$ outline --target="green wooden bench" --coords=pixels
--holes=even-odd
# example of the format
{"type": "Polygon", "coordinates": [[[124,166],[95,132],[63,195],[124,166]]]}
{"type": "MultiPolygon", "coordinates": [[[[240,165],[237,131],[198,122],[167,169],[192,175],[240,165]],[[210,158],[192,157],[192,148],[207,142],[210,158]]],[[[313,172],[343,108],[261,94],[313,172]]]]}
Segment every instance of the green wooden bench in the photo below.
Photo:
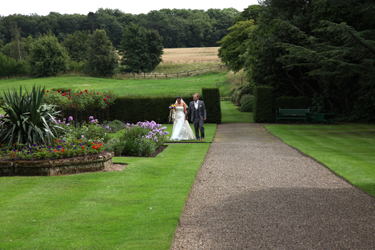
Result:
{"type": "Polygon", "coordinates": [[[334,121],[334,114],[330,113],[316,113],[313,117],[312,119],[315,120],[315,125],[319,121],[325,122],[327,124],[332,125],[334,121]]]}
{"type": "Polygon", "coordinates": [[[282,119],[300,119],[305,121],[305,123],[307,123],[309,119],[309,116],[310,108],[308,109],[285,109],[279,108],[278,112],[277,110],[276,113],[276,123],[277,123],[282,119]]]}

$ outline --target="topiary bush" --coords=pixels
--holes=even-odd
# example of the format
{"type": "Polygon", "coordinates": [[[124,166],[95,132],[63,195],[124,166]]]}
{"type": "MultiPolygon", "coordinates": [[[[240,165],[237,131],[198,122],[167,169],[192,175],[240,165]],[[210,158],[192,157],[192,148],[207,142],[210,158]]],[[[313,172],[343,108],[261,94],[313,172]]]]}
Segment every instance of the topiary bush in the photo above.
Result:
{"type": "Polygon", "coordinates": [[[219,88],[202,88],[202,94],[203,96],[207,114],[207,118],[206,122],[209,123],[217,123],[217,124],[221,123],[221,114],[220,95],[219,88]]]}
{"type": "Polygon", "coordinates": [[[253,108],[254,116],[253,114],[254,120],[254,121],[258,123],[263,122],[274,122],[275,120],[275,115],[273,111],[273,88],[269,86],[259,86],[255,88],[254,93],[254,104],[253,108]]]}

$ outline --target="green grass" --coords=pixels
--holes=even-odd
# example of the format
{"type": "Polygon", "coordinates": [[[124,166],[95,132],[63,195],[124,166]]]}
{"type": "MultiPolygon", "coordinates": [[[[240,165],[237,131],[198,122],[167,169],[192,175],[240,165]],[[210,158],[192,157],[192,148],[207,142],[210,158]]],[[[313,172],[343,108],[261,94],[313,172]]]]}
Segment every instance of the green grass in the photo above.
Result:
{"type": "MultiPolygon", "coordinates": [[[[205,143],[210,143],[213,141],[216,131],[216,124],[206,124],[204,125],[205,131],[205,143]]],[[[125,131],[126,130],[121,130],[116,133],[113,133],[109,134],[111,138],[119,138],[125,131]]],[[[173,124],[164,124],[162,125],[167,127],[166,131],[169,132],[169,138],[172,134],[173,126],[173,124]]],[[[194,133],[195,133],[194,128],[192,123],[190,123],[190,127],[192,128],[193,132],[194,133]]],[[[168,141],[168,143],[182,143],[180,142],[168,141]]],[[[182,141],[185,142],[197,142],[195,141],[182,141]]]]}
{"type": "Polygon", "coordinates": [[[209,142],[201,144],[171,144],[160,154],[155,158],[121,157],[114,158],[114,162],[129,164],[123,172],[103,172],[54,177],[0,177],[0,249],[169,249],[188,194],[209,147],[209,142]]]}
{"type": "Polygon", "coordinates": [[[286,143],[298,149],[304,153],[314,158],[325,165],[340,176],[348,180],[349,182],[365,191],[375,197],[375,125],[342,125],[338,126],[294,125],[267,125],[266,128],[273,134],[278,137],[286,143]]]}
{"type": "Polygon", "coordinates": [[[194,77],[179,79],[148,80],[140,79],[136,80],[132,79],[120,80],[103,78],[85,77],[69,76],[38,78],[22,78],[6,79],[0,80],[0,94],[9,88],[24,86],[31,88],[34,84],[44,86],[48,89],[57,88],[69,88],[79,90],[89,89],[97,91],[114,91],[116,95],[120,96],[135,95],[149,96],[160,95],[176,96],[181,95],[192,95],[197,92],[200,93],[203,87],[219,87],[222,93],[228,92],[230,87],[225,78],[227,73],[225,71],[224,73],[203,75],[194,77]]]}
{"type": "Polygon", "coordinates": [[[242,112],[238,111],[236,106],[234,106],[232,102],[228,101],[222,101],[221,104],[222,119],[222,123],[252,123],[254,122],[253,117],[253,113],[246,112],[242,112]]]}

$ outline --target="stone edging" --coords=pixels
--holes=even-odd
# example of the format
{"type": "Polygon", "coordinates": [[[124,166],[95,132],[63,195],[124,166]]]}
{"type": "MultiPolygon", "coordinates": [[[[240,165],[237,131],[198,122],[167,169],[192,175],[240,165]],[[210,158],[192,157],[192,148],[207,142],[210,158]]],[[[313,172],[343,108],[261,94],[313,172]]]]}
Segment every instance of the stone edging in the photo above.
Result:
{"type": "Polygon", "coordinates": [[[0,161],[0,176],[52,176],[68,174],[73,174],[87,172],[103,171],[113,164],[112,157],[115,157],[113,152],[104,151],[99,154],[88,156],[84,156],[72,158],[46,160],[30,161],[24,160],[4,161],[0,161]]]}

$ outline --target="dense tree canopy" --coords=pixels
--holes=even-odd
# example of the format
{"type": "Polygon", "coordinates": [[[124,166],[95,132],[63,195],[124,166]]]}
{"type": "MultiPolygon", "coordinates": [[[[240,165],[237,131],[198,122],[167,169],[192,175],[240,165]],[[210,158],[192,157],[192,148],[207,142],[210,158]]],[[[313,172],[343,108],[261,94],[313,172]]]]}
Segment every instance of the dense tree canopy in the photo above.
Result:
{"type": "Polygon", "coordinates": [[[235,71],[242,69],[246,70],[251,84],[273,86],[275,96],[307,96],[313,98],[313,103],[323,103],[323,111],[328,112],[333,112],[344,120],[375,122],[375,104],[374,100],[375,92],[375,21],[374,17],[375,9],[375,2],[371,0],[263,0],[260,7],[253,7],[259,11],[259,16],[253,16],[252,5],[238,16],[235,25],[229,29],[230,33],[221,40],[220,57],[235,71]],[[256,20],[255,25],[251,28],[243,23],[250,19],[256,20]],[[233,37],[238,37],[237,43],[233,37]]]}
{"type": "Polygon", "coordinates": [[[123,38],[119,50],[120,54],[122,58],[121,63],[124,67],[121,69],[125,72],[132,72],[136,73],[143,72],[149,72],[153,70],[161,61],[161,56],[163,53],[162,39],[156,30],[148,30],[145,28],[132,23],[126,27],[123,34],[123,38]]]}
{"type": "Polygon", "coordinates": [[[234,21],[239,14],[237,10],[232,8],[224,9],[194,10],[188,9],[164,9],[157,11],[151,11],[147,14],[134,15],[125,13],[117,9],[105,9],[101,8],[94,12],[90,12],[86,15],[75,14],[71,15],[52,12],[48,16],[30,15],[22,15],[18,14],[0,17],[0,37],[5,44],[11,42],[12,37],[11,30],[16,24],[21,29],[20,33],[21,37],[26,37],[30,36],[35,38],[50,31],[61,41],[77,31],[91,31],[91,35],[97,29],[101,29],[105,30],[113,45],[116,47],[121,43],[123,29],[131,23],[136,24],[147,29],[154,29],[163,37],[163,46],[167,48],[190,47],[213,46],[217,46],[216,42],[220,40],[228,33],[227,29],[232,26],[234,21]]]}

